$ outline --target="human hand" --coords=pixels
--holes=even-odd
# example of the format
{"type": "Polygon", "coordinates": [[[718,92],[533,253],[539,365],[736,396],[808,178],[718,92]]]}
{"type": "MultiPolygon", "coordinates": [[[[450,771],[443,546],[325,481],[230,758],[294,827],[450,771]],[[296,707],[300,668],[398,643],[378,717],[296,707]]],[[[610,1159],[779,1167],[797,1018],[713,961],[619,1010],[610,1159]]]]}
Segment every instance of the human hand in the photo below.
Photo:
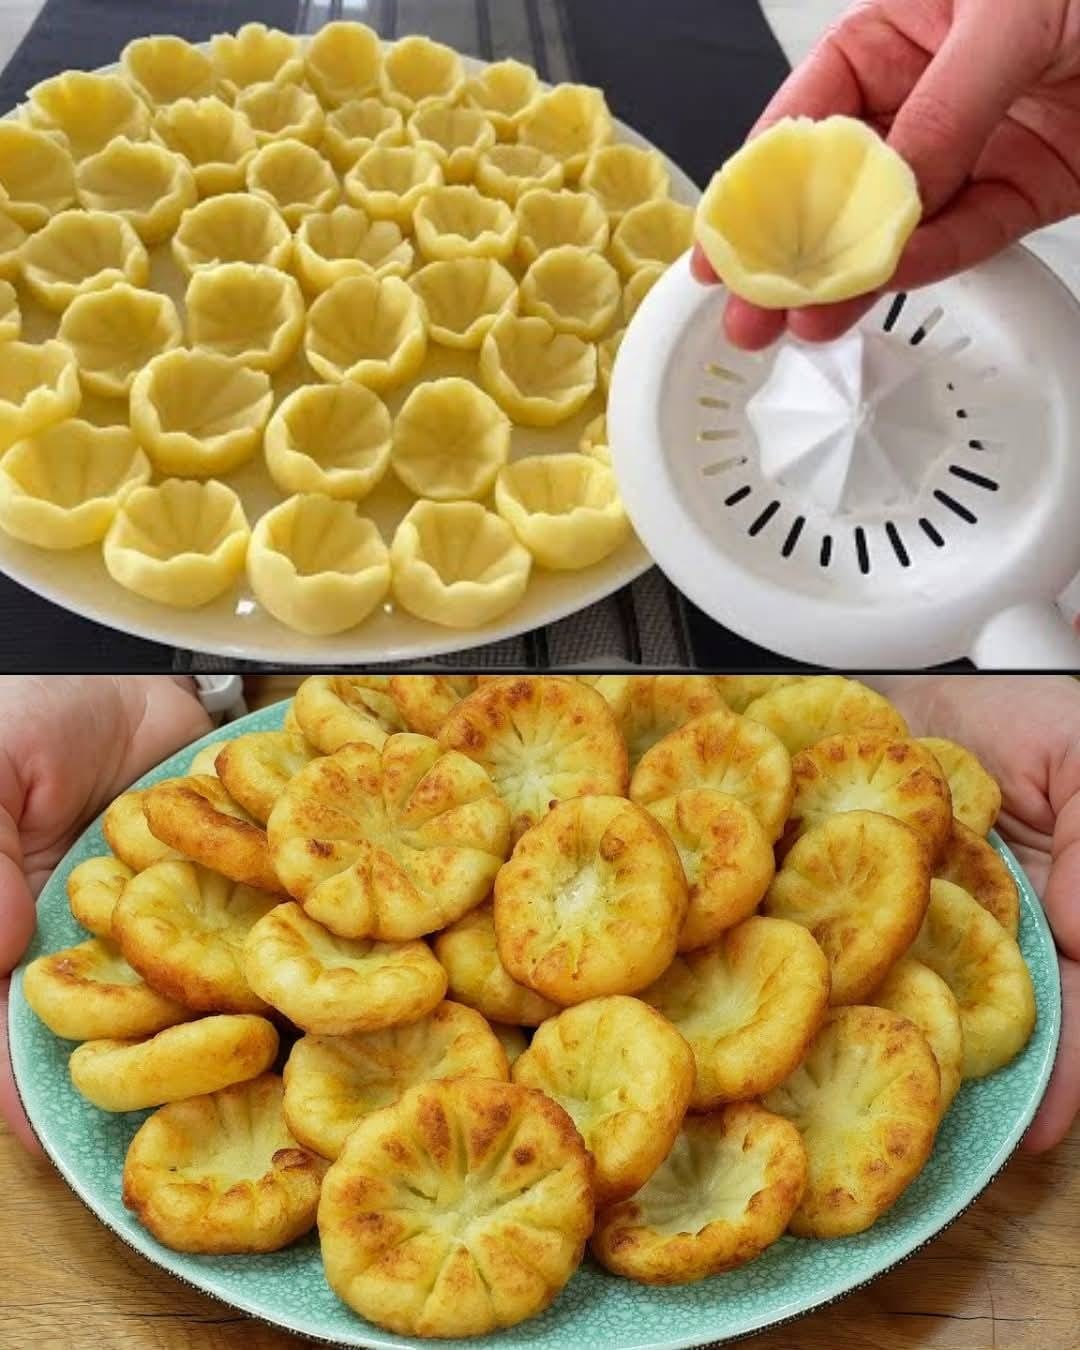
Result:
{"type": "MultiPolygon", "coordinates": [[[[900,291],[926,285],[984,261],[1023,235],[1080,211],[1080,0],[861,0],[826,35],[780,89],[752,131],[753,136],[785,116],[842,114],[863,118],[886,138],[916,172],[923,204],[923,221],[907,244],[888,289],[900,291]]],[[[768,346],[786,330],[807,341],[831,341],[852,326],[879,298],[873,294],[834,304],[787,311],[763,309],[732,295],[724,319],[727,336],[735,345],[752,350],[768,346]]],[[[699,247],[691,265],[699,281],[717,280],[699,247]]]]}
{"type": "Polygon", "coordinates": [[[47,878],[83,826],[132,781],[169,754],[212,729],[210,720],[199,702],[192,682],[167,676],[123,677],[58,677],[0,677],[0,1114],[26,1146],[35,1151],[38,1147],[20,1106],[8,1058],[7,1021],[8,977],[28,945],[34,929],[36,898],[47,878]]]}
{"type": "Polygon", "coordinates": [[[1059,952],[1063,999],[1063,1018],[1060,1048],[1048,1091],[1024,1141],[1026,1149],[1039,1153],[1061,1142],[1080,1111],[1080,681],[1065,676],[911,676],[876,679],[871,682],[899,706],[915,735],[935,735],[957,741],[972,750],[1002,786],[1003,806],[996,828],[1016,854],[1042,900],[1059,952]]]}

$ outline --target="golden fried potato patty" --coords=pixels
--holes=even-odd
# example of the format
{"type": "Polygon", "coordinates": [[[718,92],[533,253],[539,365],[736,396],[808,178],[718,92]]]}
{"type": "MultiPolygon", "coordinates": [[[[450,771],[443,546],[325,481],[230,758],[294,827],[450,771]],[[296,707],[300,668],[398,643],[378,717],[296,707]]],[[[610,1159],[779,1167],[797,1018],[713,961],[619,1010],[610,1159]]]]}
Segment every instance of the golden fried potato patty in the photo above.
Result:
{"type": "Polygon", "coordinates": [[[1012,937],[1017,937],[1019,921],[1019,894],[1017,886],[1003,858],[986,839],[958,819],[954,819],[950,836],[934,870],[934,877],[951,882],[966,891],[1001,924],[1012,937]]]}
{"type": "Polygon", "coordinates": [[[494,925],[493,903],[487,902],[470,912],[435,936],[433,944],[435,954],[447,973],[450,993],[454,999],[475,1009],[491,1021],[524,1026],[536,1026],[559,1011],[559,1006],[511,977],[499,957],[494,925]]]}
{"type": "Polygon", "coordinates": [[[73,868],[68,877],[66,887],[72,914],[81,925],[96,936],[107,938],[112,936],[113,913],[125,885],[135,874],[132,868],[112,854],[88,859],[73,868]]]}
{"type": "Polygon", "coordinates": [[[264,826],[274,806],[288,782],[317,755],[303,736],[282,731],[251,732],[228,741],[220,749],[215,759],[215,770],[230,796],[258,822],[264,826]]]}
{"type": "Polygon", "coordinates": [[[293,714],[306,740],[322,754],[331,754],[348,743],[363,742],[378,748],[389,735],[405,729],[405,724],[390,691],[390,676],[311,676],[298,687],[293,703],[293,714]]]}
{"type": "Polygon", "coordinates": [[[919,742],[933,754],[950,782],[954,816],[977,835],[985,837],[993,826],[1001,807],[1002,797],[999,785],[974,754],[964,747],[944,738],[922,737],[919,742]]]}

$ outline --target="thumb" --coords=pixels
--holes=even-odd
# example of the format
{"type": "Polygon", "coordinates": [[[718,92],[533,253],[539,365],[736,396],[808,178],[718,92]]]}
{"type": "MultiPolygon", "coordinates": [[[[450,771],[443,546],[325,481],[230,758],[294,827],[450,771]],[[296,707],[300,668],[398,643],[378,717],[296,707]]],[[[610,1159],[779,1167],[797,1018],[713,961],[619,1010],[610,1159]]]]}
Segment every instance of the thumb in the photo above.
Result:
{"type": "Polygon", "coordinates": [[[1005,7],[1000,22],[987,23],[986,10],[973,7],[956,18],[946,38],[894,118],[887,142],[909,163],[918,181],[925,217],[938,212],[968,178],[989,138],[1017,98],[1042,72],[1048,58],[1037,27],[1011,7],[1005,7]]]}
{"type": "Polygon", "coordinates": [[[22,868],[22,854],[17,827],[8,812],[0,808],[0,976],[7,975],[19,961],[33,934],[36,916],[35,903],[22,868]]]}

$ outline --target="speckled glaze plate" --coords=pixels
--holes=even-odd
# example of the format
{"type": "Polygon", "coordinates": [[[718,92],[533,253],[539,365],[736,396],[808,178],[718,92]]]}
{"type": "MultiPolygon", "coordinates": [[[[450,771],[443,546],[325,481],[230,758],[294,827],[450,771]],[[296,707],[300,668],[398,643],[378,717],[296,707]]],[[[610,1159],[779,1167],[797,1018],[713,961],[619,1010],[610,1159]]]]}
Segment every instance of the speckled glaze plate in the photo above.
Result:
{"type": "MultiPolygon", "coordinates": [[[[588,1259],[552,1308],[544,1316],[478,1342],[440,1342],[448,1347],[482,1344],[504,1350],[662,1350],[731,1340],[791,1319],[833,1300],[874,1278],[925,1244],[960,1214],[1003,1167],[1030,1122],[1046,1087],[1056,1050],[1060,1024],[1060,986],[1053,942],[1036,895],[1008,849],[993,837],[1021,891],[1020,944],[1034,981],[1038,1012],[1036,1031],[1022,1055],[986,1081],[964,1083],[942,1125],[931,1161],[890,1213],[869,1231],[855,1237],[824,1242],[784,1237],[748,1267],[685,1288],[651,1289],[611,1277],[588,1259]]],[[[325,1282],[315,1235],[276,1254],[219,1258],[182,1255],[160,1246],[124,1208],[121,1201],[121,1174],[127,1143],[148,1112],[108,1115],[93,1108],[72,1088],[66,1066],[72,1045],[56,1038],[32,1015],[22,995],[22,969],[15,973],[11,994],[10,1039],[16,1080],[28,1114],[46,1150],[71,1187],[111,1231],[150,1260],[194,1286],[244,1312],[313,1339],[352,1346],[405,1347],[432,1343],[394,1338],[356,1317],[334,1296],[325,1282]]],[[[39,903],[37,933],[27,960],[86,938],[68,909],[64,883],[74,865],[106,850],[98,821],[75,844],[47,884],[39,903]]],[[[140,781],[144,785],[185,772],[196,749],[223,736],[219,731],[172,757],[140,781]]],[[[230,733],[278,728],[284,704],[234,723],[230,733]]]]}

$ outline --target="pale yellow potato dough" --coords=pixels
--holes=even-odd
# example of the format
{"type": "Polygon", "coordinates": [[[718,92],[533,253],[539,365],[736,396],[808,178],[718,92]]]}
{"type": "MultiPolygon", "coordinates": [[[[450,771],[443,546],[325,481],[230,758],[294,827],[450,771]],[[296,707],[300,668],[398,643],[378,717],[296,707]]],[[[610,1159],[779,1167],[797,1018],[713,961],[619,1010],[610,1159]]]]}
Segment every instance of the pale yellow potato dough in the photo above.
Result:
{"type": "Polygon", "coordinates": [[[351,742],[362,741],[380,748],[389,735],[406,729],[390,689],[390,676],[311,676],[298,687],[292,710],[305,738],[323,754],[330,754],[351,742]]]}
{"type": "Polygon", "coordinates": [[[598,252],[569,245],[561,245],[546,250],[530,266],[521,283],[521,305],[524,312],[544,319],[558,332],[570,333],[590,341],[597,339],[606,331],[619,309],[622,291],[618,274],[613,266],[598,252]]]}
{"type": "Polygon", "coordinates": [[[510,813],[483,768],[460,753],[443,751],[436,740],[409,732],[389,736],[380,749],[354,742],[304,767],[286,786],[270,814],[266,830],[274,866],[284,888],[303,905],[308,915],[341,937],[405,942],[440,929],[485,900],[510,847],[510,813]]]}
{"type": "Polygon", "coordinates": [[[613,139],[614,125],[602,91],[590,86],[566,83],[558,85],[540,96],[521,119],[518,128],[518,139],[521,144],[538,149],[560,162],[568,181],[576,180],[582,172],[590,155],[613,139]]]}
{"type": "Polygon", "coordinates": [[[619,348],[625,332],[625,328],[621,328],[602,340],[597,346],[597,370],[599,386],[606,400],[609,393],[612,375],[619,348]]]}
{"type": "Polygon", "coordinates": [[[1001,788],[970,750],[946,739],[925,736],[918,741],[934,755],[948,779],[952,797],[953,815],[965,826],[978,835],[985,836],[993,827],[1001,807],[1001,788]]]}
{"type": "Polygon", "coordinates": [[[618,493],[615,477],[610,469],[592,457],[564,452],[558,454],[529,456],[501,469],[495,484],[495,507],[539,565],[555,570],[578,569],[593,565],[612,553],[630,536],[630,524],[618,493]]]}
{"type": "Polygon", "coordinates": [[[670,265],[689,249],[693,241],[694,212],[689,206],[665,198],[643,202],[624,214],[611,235],[610,256],[623,275],[628,278],[645,265],[656,263],[670,265]]]}
{"type": "Polygon", "coordinates": [[[436,102],[443,101],[454,103],[460,97],[465,81],[464,67],[460,55],[450,47],[420,35],[411,34],[392,44],[385,53],[380,74],[380,89],[383,99],[407,115],[436,102]]]}
{"type": "Polygon", "coordinates": [[[365,152],[345,175],[344,188],[349,200],[364,209],[372,219],[393,221],[402,229],[409,228],[416,207],[425,195],[444,183],[442,166],[434,154],[419,146],[396,146],[378,145],[365,152]]]}
{"type": "Polygon", "coordinates": [[[295,36],[257,22],[248,22],[233,33],[218,34],[210,39],[210,53],[224,96],[233,100],[240,90],[265,81],[284,82],[301,82],[305,74],[300,45],[295,36]]]}
{"type": "Polygon", "coordinates": [[[150,463],[126,426],[100,427],[75,418],[55,424],[12,446],[0,464],[0,528],[13,537],[47,549],[76,549],[104,538],[121,505],[134,489],[150,480],[150,463]]]}
{"type": "Polygon", "coordinates": [[[0,199],[6,216],[24,231],[31,232],[39,229],[55,214],[74,204],[76,192],[74,163],[66,146],[46,132],[33,128],[13,119],[0,120],[0,199]]]}
{"type": "Polygon", "coordinates": [[[349,381],[338,384],[303,385],[280,402],[265,431],[264,454],[270,476],[282,493],[315,492],[334,498],[358,501],[367,496],[383,478],[390,461],[392,424],[388,411],[377,395],[363,386],[349,381]]]}
{"type": "Polygon", "coordinates": [[[508,312],[499,316],[486,335],[480,348],[479,375],[483,386],[515,422],[525,426],[548,427],[566,420],[580,409],[596,385],[597,363],[595,346],[569,334],[556,332],[545,320],[535,317],[520,318],[508,312]]]}
{"type": "Polygon", "coordinates": [[[22,245],[29,236],[23,228],[6,209],[8,199],[0,187],[0,278],[10,282],[15,281],[19,274],[19,258],[22,245]]]}
{"type": "Polygon", "coordinates": [[[123,217],[101,210],[69,210],[54,216],[46,226],[28,239],[20,253],[22,279],[34,297],[46,308],[55,312],[63,312],[77,296],[94,291],[105,291],[120,281],[139,286],[147,286],[150,276],[149,257],[136,232],[123,217]]]}
{"type": "Polygon", "coordinates": [[[295,229],[306,215],[331,209],[340,199],[340,185],[331,165],[315,148],[293,139],[285,139],[270,142],[260,148],[248,163],[246,177],[248,192],[264,200],[279,212],[290,229],[295,229]]]}
{"type": "Polygon", "coordinates": [[[120,64],[122,75],[152,108],[165,106],[183,98],[199,98],[215,93],[216,74],[212,63],[206,53],[178,36],[155,35],[134,39],[121,51],[120,64]]]}
{"type": "Polygon", "coordinates": [[[476,502],[416,501],[398,525],[391,544],[392,589],[395,600],[407,611],[431,622],[455,628],[476,628],[495,619],[518,603],[527,588],[531,567],[531,554],[517,542],[508,524],[476,502]]]}
{"type": "Polygon", "coordinates": [[[514,140],[519,122],[539,95],[540,87],[538,76],[532,67],[512,59],[489,63],[465,82],[464,101],[467,106],[474,106],[482,110],[491,122],[501,140],[514,140]]]}
{"type": "Polygon", "coordinates": [[[270,81],[249,86],[237,95],[235,106],[237,111],[247,119],[260,146],[276,140],[293,139],[314,146],[319,146],[323,135],[325,112],[314,94],[295,83],[270,81]]]}
{"type": "Polygon", "coordinates": [[[688,1044],[668,1020],[638,999],[617,995],[593,999],[564,1011],[544,1023],[513,1067],[513,1081],[545,1093],[563,1107],[574,1121],[595,1162],[594,1191],[598,1207],[622,1201],[645,1184],[671,1150],[688,1107],[694,1083],[694,1056],[688,1044]]]}
{"type": "Polygon", "coordinates": [[[427,312],[431,340],[450,347],[471,349],[478,348],[498,316],[504,312],[516,312],[518,307],[518,283],[507,269],[492,258],[465,256],[458,258],[432,262],[421,268],[408,281],[419,295],[427,312]]]}
{"type": "Polygon", "coordinates": [[[513,207],[527,191],[544,188],[554,190],[561,188],[564,180],[564,168],[559,159],[535,147],[520,142],[515,144],[499,144],[482,153],[478,160],[475,178],[476,185],[486,196],[499,199],[513,207]]]}
{"type": "Polygon", "coordinates": [[[107,289],[78,295],[63,314],[56,336],[72,351],[78,364],[79,377],[85,392],[117,399],[127,398],[140,370],[156,356],[179,347],[183,341],[183,328],[175,305],[169,296],[115,282],[107,289]]]}
{"type": "Polygon", "coordinates": [[[98,151],[117,135],[125,135],[134,140],[147,139],[150,130],[151,116],[148,107],[124,79],[114,74],[69,70],[33,85],[26,94],[25,112],[30,124],[41,130],[62,132],[73,159],[81,159],[98,151]]]}
{"type": "Polygon", "coordinates": [[[960,1085],[963,1054],[963,1034],[958,1003],[945,981],[927,966],[912,957],[904,956],[892,969],[874,996],[873,1002],[906,1018],[923,1033],[937,1061],[940,1078],[940,1112],[944,1116],[960,1085]]]}
{"type": "Polygon", "coordinates": [[[250,459],[259,447],[274,401],[269,377],[265,372],[244,367],[218,351],[180,349],[168,351],[151,359],[132,383],[130,394],[130,426],[158,472],[189,478],[215,478],[228,473],[250,459]]]}
{"type": "Polygon", "coordinates": [[[606,466],[611,468],[612,458],[608,438],[606,415],[602,413],[588,423],[583,430],[578,448],[580,453],[595,459],[606,466]]]}
{"type": "Polygon", "coordinates": [[[243,191],[209,198],[185,212],[171,242],[171,251],[179,267],[189,276],[201,267],[213,267],[225,262],[237,261],[264,264],[284,269],[288,267],[293,254],[293,241],[290,229],[274,204],[243,191]]]}
{"type": "Polygon", "coordinates": [[[394,420],[391,461],[396,476],[413,494],[439,502],[485,498],[508,460],[511,440],[511,422],[497,404],[470,380],[459,377],[447,377],[417,383],[394,420]]]}
{"type": "Polygon", "coordinates": [[[39,344],[31,344],[15,341],[5,342],[0,367],[0,454],[16,442],[32,436],[52,425],[74,416],[80,406],[82,397],[76,363],[71,351],[62,343],[52,340],[39,344]]]}
{"type": "Polygon", "coordinates": [[[499,957],[495,934],[492,902],[486,902],[467,913],[436,935],[433,944],[435,953],[448,975],[450,993],[454,999],[475,1009],[493,1022],[511,1023],[523,1026],[537,1026],[559,1011],[559,1006],[510,977],[499,957]]]}
{"type": "Polygon", "coordinates": [[[410,116],[406,129],[409,142],[431,153],[440,162],[446,183],[469,183],[475,175],[479,154],[496,143],[495,127],[479,109],[454,105],[445,101],[425,104],[410,116]]]}
{"type": "Polygon", "coordinates": [[[456,185],[435,188],[424,196],[414,211],[413,225],[420,254],[427,260],[453,260],[463,257],[488,257],[503,261],[512,255],[517,238],[517,222],[511,207],[505,202],[482,195],[475,187],[456,185]]]}
{"type": "Polygon", "coordinates": [[[322,151],[340,173],[346,173],[365,152],[377,145],[401,145],[405,138],[404,120],[400,111],[385,104],[375,96],[350,100],[328,112],[324,126],[322,151]]]}
{"type": "Polygon", "coordinates": [[[301,633],[318,636],[345,631],[363,621],[384,599],[389,591],[391,574],[389,552],[374,522],[361,514],[354,503],[311,493],[294,495],[264,514],[254,525],[247,556],[247,575],[256,599],[278,620],[301,633]]]}
{"type": "Polygon", "coordinates": [[[406,276],[412,268],[414,247],[403,235],[399,225],[390,220],[375,220],[359,207],[341,205],[326,213],[315,213],[305,216],[297,230],[294,243],[297,274],[309,293],[322,293],[337,281],[349,276],[406,276]]]}
{"type": "Polygon", "coordinates": [[[826,675],[801,678],[794,683],[776,684],[745,706],[745,716],[770,728],[793,756],[818,740],[835,734],[877,733],[899,739],[908,737],[909,731],[901,714],[879,693],[858,681],[840,676],[826,675]]]}
{"type": "Polygon", "coordinates": [[[88,210],[108,212],[121,217],[129,223],[146,246],[162,243],[174,233],[185,210],[196,203],[199,195],[194,174],[186,159],[158,144],[150,142],[134,142],[123,135],[110,141],[104,149],[82,161],[76,169],[77,197],[80,205],[88,210]]]}
{"type": "Polygon", "coordinates": [[[657,150],[624,144],[602,146],[590,155],[581,173],[580,187],[597,198],[614,226],[627,211],[646,201],[668,197],[670,176],[662,155],[657,150]]]}
{"type": "Polygon", "coordinates": [[[198,270],[188,284],[185,301],[188,340],[194,349],[221,355],[248,369],[273,373],[285,366],[299,348],[304,332],[305,306],[298,282],[292,277],[270,266],[236,262],[198,270]]]}
{"type": "Polygon", "coordinates": [[[446,990],[446,976],[425,942],[386,943],[338,938],[306,915],[300,906],[291,902],[277,906],[255,925],[247,938],[244,969],[249,983],[262,997],[305,1031],[323,1035],[341,1035],[395,1026],[419,1020],[440,1003],[446,990]]]}
{"type": "Polygon", "coordinates": [[[103,543],[105,565],[114,581],[149,599],[186,609],[207,603],[229,588],[243,570],[250,534],[239,496],[219,481],[200,483],[170,478],[159,485],[137,487],[120,505],[103,543]]]}
{"type": "Polygon", "coordinates": [[[304,1036],[294,1045],[284,1070],[286,1120],[299,1141],[332,1161],[339,1156],[350,1133],[367,1115],[397,1101],[404,1092],[419,1082],[468,1076],[505,1081],[509,1075],[505,1051],[484,1018],[470,1008],[444,1000],[427,1016],[405,1026],[347,1036],[304,1036]]]}
{"type": "Polygon", "coordinates": [[[111,1112],[133,1111],[210,1093],[257,1077],[271,1067],[278,1051],[278,1035],[271,1022],[254,1015],[223,1015],[202,1018],[160,1031],[148,1040],[100,1039],[83,1043],[70,1055],[69,1066],[72,1082],[81,1095],[100,1109],[111,1112]]]}
{"type": "Polygon", "coordinates": [[[635,272],[626,283],[622,295],[622,309],[624,319],[628,325],[648,293],[664,274],[668,267],[662,263],[650,263],[644,265],[635,272]]]}
{"type": "Polygon", "coordinates": [[[244,187],[247,164],[257,148],[256,136],[246,116],[216,96],[196,99],[184,98],[158,111],[153,118],[153,137],[168,149],[183,156],[192,169],[199,196],[204,198],[218,194],[240,192],[244,187]]]}
{"type": "Polygon", "coordinates": [[[316,753],[301,734],[283,730],[249,733],[206,747],[215,753],[214,768],[230,796],[242,806],[256,821],[264,824],[289,780],[316,757],[316,753]]]}
{"type": "Polygon", "coordinates": [[[593,195],[567,189],[553,190],[544,188],[526,191],[518,198],[515,209],[518,226],[517,256],[527,267],[548,250],[565,245],[602,252],[607,246],[609,238],[609,225],[605,211],[593,195]]]}
{"type": "Polygon", "coordinates": [[[759,306],[780,308],[837,302],[878,289],[888,281],[923,210],[913,169],[861,119],[832,115],[818,122],[806,117],[782,119],[749,141],[715,174],[697,209],[695,233],[714,270],[732,291],[759,306]]]}
{"type": "Polygon", "coordinates": [[[303,348],[316,374],[329,381],[352,380],[380,393],[403,383],[419,373],[427,351],[427,320],[422,303],[408,284],[399,277],[351,276],[336,282],[310,306],[303,348]]]}
{"type": "Polygon", "coordinates": [[[69,874],[66,885],[71,911],[76,920],[95,936],[107,938],[112,937],[112,918],[115,907],[125,885],[135,874],[133,869],[117,857],[108,854],[89,859],[77,865],[69,874]]]}
{"type": "Polygon", "coordinates": [[[373,29],[360,23],[336,21],[323,25],[307,45],[305,51],[305,64],[307,79],[324,105],[333,108],[374,93],[378,88],[382,57],[380,41],[373,29]]]}

